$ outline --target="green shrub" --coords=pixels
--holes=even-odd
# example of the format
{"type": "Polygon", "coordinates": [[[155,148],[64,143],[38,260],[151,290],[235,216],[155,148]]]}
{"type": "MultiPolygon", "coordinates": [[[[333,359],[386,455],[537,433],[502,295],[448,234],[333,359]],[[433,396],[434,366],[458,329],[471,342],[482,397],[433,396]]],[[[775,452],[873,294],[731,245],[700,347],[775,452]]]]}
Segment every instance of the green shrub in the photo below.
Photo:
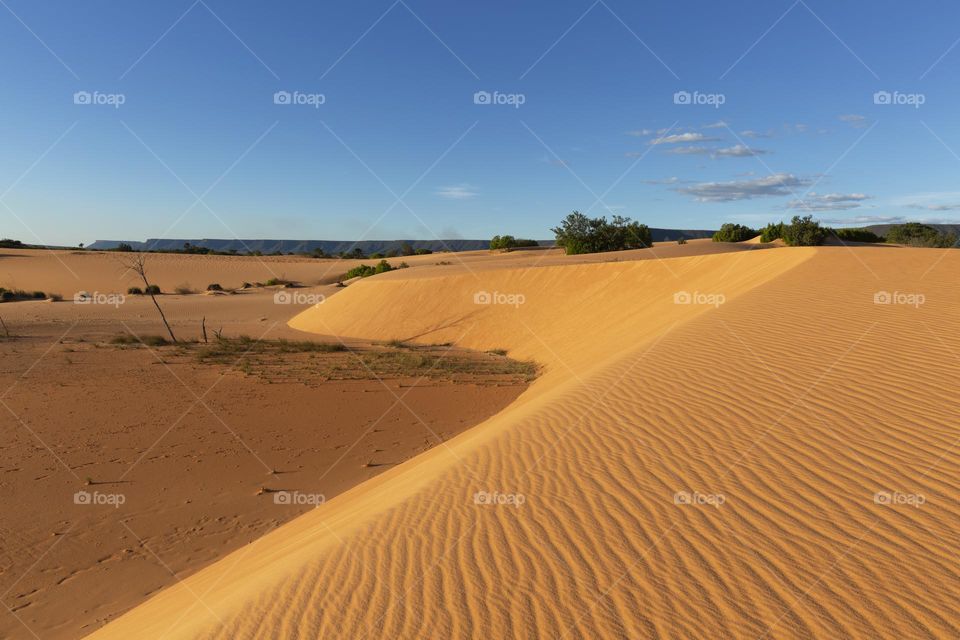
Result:
{"type": "Polygon", "coordinates": [[[555,233],[557,246],[565,249],[567,255],[645,248],[652,246],[652,236],[649,227],[622,216],[614,216],[609,223],[605,217],[591,219],[575,210],[564,219],[559,227],[551,229],[555,233]]]}
{"type": "Polygon", "coordinates": [[[140,287],[132,286],[134,287],[129,287],[127,290],[127,294],[130,295],[143,295],[143,291],[140,287]]]}
{"type": "Polygon", "coordinates": [[[344,279],[351,279],[357,277],[366,277],[390,271],[395,269],[386,260],[382,260],[374,266],[364,265],[360,265],[351,269],[345,274],[344,279]]]}
{"type": "Polygon", "coordinates": [[[687,244],[687,240],[686,238],[681,236],[677,241],[677,242],[678,245],[682,245],[687,244]]]}
{"type": "Polygon", "coordinates": [[[763,243],[768,243],[783,237],[784,224],[781,222],[779,223],[771,223],[767,225],[760,230],[760,241],[763,243]]]}
{"type": "Polygon", "coordinates": [[[890,243],[901,244],[917,247],[933,247],[948,248],[957,245],[957,237],[953,234],[946,234],[939,232],[936,228],[923,224],[911,222],[891,227],[886,236],[886,242],[890,243]]]}
{"type": "Polygon", "coordinates": [[[209,291],[223,291],[223,289],[221,285],[217,283],[212,283],[207,286],[206,290],[209,291]]]}
{"type": "Polygon", "coordinates": [[[516,238],[511,235],[498,235],[493,237],[490,243],[490,250],[498,250],[505,249],[507,250],[520,247],[528,247],[539,246],[538,242],[534,240],[520,238],[516,238]]]}
{"type": "Polygon", "coordinates": [[[144,288],[144,294],[149,295],[159,295],[162,293],[160,287],[157,285],[153,284],[148,286],[144,288]]]}
{"type": "Polygon", "coordinates": [[[844,242],[861,242],[872,243],[883,242],[883,239],[867,229],[859,228],[841,228],[839,229],[831,229],[834,235],[840,240],[844,242]]]}
{"type": "Polygon", "coordinates": [[[749,227],[743,225],[732,223],[724,223],[721,227],[712,237],[712,241],[717,242],[740,242],[754,238],[758,235],[757,231],[749,227]]]}
{"type": "Polygon", "coordinates": [[[783,227],[782,232],[782,238],[787,246],[816,246],[823,243],[827,235],[827,230],[820,226],[819,222],[814,220],[811,215],[803,216],[794,216],[790,224],[783,227]]]}

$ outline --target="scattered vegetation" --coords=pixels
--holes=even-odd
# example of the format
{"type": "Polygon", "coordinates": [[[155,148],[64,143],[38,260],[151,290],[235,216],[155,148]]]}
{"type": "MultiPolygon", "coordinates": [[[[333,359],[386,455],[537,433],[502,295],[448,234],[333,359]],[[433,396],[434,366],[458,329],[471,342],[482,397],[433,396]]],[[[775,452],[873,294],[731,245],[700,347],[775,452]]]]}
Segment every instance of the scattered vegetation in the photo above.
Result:
{"type": "Polygon", "coordinates": [[[143,291],[140,287],[132,286],[127,289],[127,295],[143,295],[143,291]]]}
{"type": "Polygon", "coordinates": [[[12,249],[23,248],[27,248],[27,246],[22,243],[22,241],[10,239],[8,238],[0,239],[0,248],[12,249]]]}
{"type": "Polygon", "coordinates": [[[950,248],[956,246],[958,241],[957,235],[942,233],[935,228],[924,224],[911,222],[891,227],[886,236],[886,242],[917,247],[950,248]]]}
{"type": "Polygon", "coordinates": [[[32,300],[42,300],[47,299],[48,295],[41,291],[36,291],[30,292],[18,289],[10,290],[0,287],[0,302],[10,302],[32,300]]]}
{"type": "Polygon", "coordinates": [[[743,225],[732,223],[724,223],[721,227],[712,237],[712,241],[717,242],[740,242],[751,239],[757,236],[759,232],[749,227],[743,225]]]}
{"type": "Polygon", "coordinates": [[[198,293],[187,283],[183,283],[185,284],[178,285],[174,290],[176,294],[181,295],[188,295],[198,293]]]}
{"type": "Polygon", "coordinates": [[[885,240],[871,231],[861,228],[841,228],[829,230],[841,241],[846,242],[856,242],[875,243],[882,242],[885,240]]]}
{"type": "MultiPolygon", "coordinates": [[[[344,275],[343,279],[351,279],[357,277],[363,278],[382,273],[388,272],[395,269],[386,260],[382,260],[374,266],[364,265],[360,265],[351,269],[344,275]]],[[[406,263],[401,263],[400,268],[405,268],[406,263]]]]}
{"type": "Polygon", "coordinates": [[[511,235],[497,235],[492,238],[490,242],[490,250],[508,250],[521,247],[532,247],[539,246],[537,241],[528,239],[516,238],[511,235]]]}
{"type": "Polygon", "coordinates": [[[206,288],[206,291],[223,291],[223,289],[221,285],[217,283],[211,283],[213,284],[209,284],[206,288]]]}
{"type": "Polygon", "coordinates": [[[762,228],[760,231],[761,238],[759,239],[763,243],[768,243],[776,240],[782,238],[783,234],[784,223],[781,222],[777,223],[771,223],[762,228]]]}
{"type": "Polygon", "coordinates": [[[687,240],[685,237],[681,236],[677,241],[678,246],[679,245],[683,245],[687,244],[687,240]]]}
{"type": "Polygon", "coordinates": [[[590,218],[575,210],[565,218],[558,227],[551,229],[555,233],[557,246],[564,248],[567,255],[616,251],[651,247],[653,243],[649,227],[622,216],[614,216],[609,223],[605,217],[590,218]]]}

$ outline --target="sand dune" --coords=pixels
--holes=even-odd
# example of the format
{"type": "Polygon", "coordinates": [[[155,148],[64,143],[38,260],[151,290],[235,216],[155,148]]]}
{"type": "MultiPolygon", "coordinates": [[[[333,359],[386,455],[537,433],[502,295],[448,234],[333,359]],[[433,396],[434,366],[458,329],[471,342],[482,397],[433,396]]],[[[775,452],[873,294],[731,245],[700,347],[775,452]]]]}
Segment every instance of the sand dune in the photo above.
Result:
{"type": "Polygon", "coordinates": [[[413,269],[360,282],[292,321],[296,329],[376,339],[412,338],[482,349],[498,348],[544,363],[546,373],[507,410],[445,444],[354,488],[160,594],[91,636],[95,638],[431,637],[552,638],[911,638],[960,636],[958,549],[958,424],[953,396],[960,369],[960,299],[955,286],[960,254],[928,250],[832,247],[815,249],[775,249],[664,260],[499,269],[413,269]],[[507,504],[476,504],[476,492],[513,496],[507,504]]]}

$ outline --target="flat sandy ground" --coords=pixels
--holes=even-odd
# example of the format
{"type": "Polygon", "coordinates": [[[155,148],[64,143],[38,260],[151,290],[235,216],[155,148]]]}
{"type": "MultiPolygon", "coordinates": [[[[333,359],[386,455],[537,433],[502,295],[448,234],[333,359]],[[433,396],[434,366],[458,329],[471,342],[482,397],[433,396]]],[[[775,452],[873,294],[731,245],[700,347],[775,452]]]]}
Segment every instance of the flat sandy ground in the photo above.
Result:
{"type": "MultiPolygon", "coordinates": [[[[17,302],[0,305],[0,314],[14,338],[0,340],[0,501],[0,591],[5,608],[0,616],[0,638],[79,638],[186,576],[338,494],[450,438],[507,406],[526,386],[525,376],[474,373],[473,360],[500,367],[501,356],[480,356],[443,348],[419,350],[350,343],[356,351],[341,353],[246,354],[247,347],[208,364],[197,361],[202,345],[180,348],[110,344],[117,335],[156,335],[164,332],[148,298],[132,298],[117,306],[60,302],[17,302]],[[369,355],[395,356],[402,363],[423,353],[434,358],[416,371],[368,371],[356,358],[369,355]],[[450,371],[448,364],[465,360],[464,372],[450,371]]],[[[293,304],[274,304],[274,289],[225,296],[164,296],[161,302],[181,339],[199,339],[198,312],[207,316],[209,334],[222,327],[224,335],[298,339],[317,337],[288,329],[282,322],[297,311],[293,304]]]]}

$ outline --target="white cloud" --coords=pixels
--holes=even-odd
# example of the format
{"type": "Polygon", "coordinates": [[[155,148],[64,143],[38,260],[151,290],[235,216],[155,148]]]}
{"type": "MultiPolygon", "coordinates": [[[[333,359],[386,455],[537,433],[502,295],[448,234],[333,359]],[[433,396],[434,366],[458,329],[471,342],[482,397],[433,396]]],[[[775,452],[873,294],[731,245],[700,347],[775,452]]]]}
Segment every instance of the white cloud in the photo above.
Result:
{"type": "Polygon", "coordinates": [[[850,218],[836,219],[823,219],[822,222],[829,224],[893,224],[905,222],[907,220],[900,216],[876,216],[864,215],[850,218]]]}
{"type": "Polygon", "coordinates": [[[756,149],[748,147],[745,145],[739,144],[732,147],[719,149],[715,153],[716,156],[725,157],[749,157],[768,154],[771,151],[760,149],[756,149]]]}
{"type": "Polygon", "coordinates": [[[872,197],[862,193],[842,194],[838,193],[826,194],[818,194],[812,192],[806,196],[788,203],[786,208],[816,212],[849,210],[861,207],[864,200],[868,200],[872,197]]]}
{"type": "Polygon", "coordinates": [[[864,116],[857,114],[845,114],[838,116],[838,119],[850,125],[855,128],[862,128],[867,125],[867,121],[864,116]]]}
{"type": "Polygon", "coordinates": [[[677,191],[694,197],[698,202],[726,202],[744,200],[763,197],[774,197],[791,195],[791,190],[809,185],[812,181],[807,178],[799,178],[791,174],[780,173],[761,178],[750,180],[723,182],[709,182],[696,184],[689,187],[678,188],[677,191]]]}
{"type": "Polygon", "coordinates": [[[761,132],[753,130],[745,130],[740,132],[740,134],[742,137],[754,139],[761,138],[773,138],[773,132],[761,132]]]}
{"type": "Polygon", "coordinates": [[[666,133],[671,129],[668,128],[655,129],[657,130],[649,129],[633,130],[626,132],[628,135],[636,137],[644,137],[654,135],[662,135],[666,133]]]}
{"type": "Polygon", "coordinates": [[[960,210],[960,203],[942,204],[926,204],[926,205],[915,203],[907,206],[911,207],[910,208],[928,211],[935,211],[939,212],[960,210]]]}
{"type": "Polygon", "coordinates": [[[656,179],[646,180],[640,181],[644,184],[655,185],[668,185],[677,184],[682,182],[678,177],[674,176],[669,178],[661,179],[656,179]]]}
{"type": "Polygon", "coordinates": [[[701,133],[689,132],[680,134],[662,135],[648,142],[652,145],[684,143],[715,141],[719,140],[718,138],[708,137],[701,133]]]}
{"type": "Polygon", "coordinates": [[[438,188],[435,192],[436,195],[445,199],[460,200],[470,199],[477,196],[478,192],[475,188],[468,184],[462,184],[458,185],[448,186],[438,188]]]}
{"type": "Polygon", "coordinates": [[[722,120],[714,123],[708,124],[703,126],[702,129],[712,129],[729,128],[729,124],[722,120]]]}

